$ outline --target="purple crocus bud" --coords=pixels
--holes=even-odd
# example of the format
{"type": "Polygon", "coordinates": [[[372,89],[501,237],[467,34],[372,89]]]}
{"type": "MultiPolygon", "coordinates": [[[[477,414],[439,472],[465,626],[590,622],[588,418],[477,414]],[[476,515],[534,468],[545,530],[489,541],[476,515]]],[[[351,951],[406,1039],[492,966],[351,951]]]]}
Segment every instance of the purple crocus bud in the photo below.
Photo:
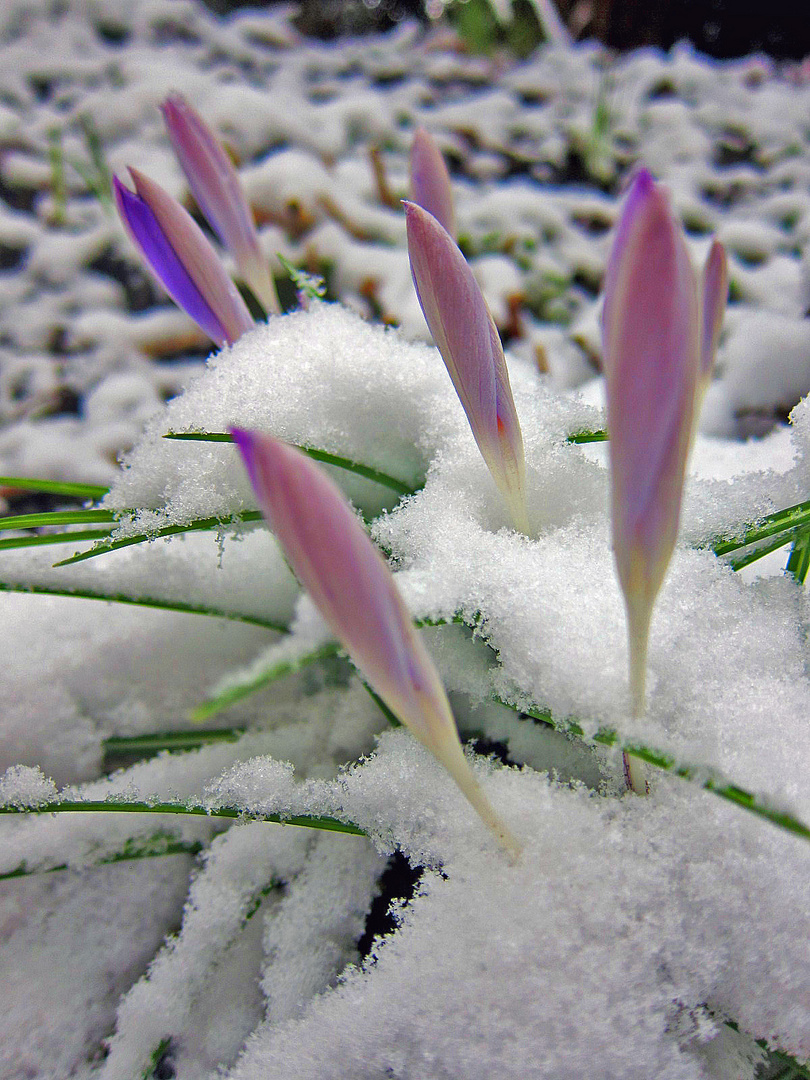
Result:
{"type": "Polygon", "coordinates": [[[692,436],[702,345],[701,313],[696,277],[681,228],[673,214],[667,194],[644,169],[635,177],[619,222],[606,273],[603,331],[610,458],[612,527],[614,554],[628,619],[631,694],[634,716],[644,711],[647,643],[653,606],[673,552],[678,529],[686,463],[692,436]]]}
{"type": "Polygon", "coordinates": [[[456,234],[456,223],[450,178],[445,161],[434,138],[423,127],[418,127],[415,131],[410,154],[410,184],[412,201],[433,215],[455,240],[456,234]]]}
{"type": "Polygon", "coordinates": [[[180,94],[169,96],[161,107],[171,141],[199,208],[223,244],[233,255],[240,273],[266,311],[277,313],[281,310],[268,263],[261,251],[252,214],[245,197],[236,171],[224,148],[199,115],[180,94]]]}
{"type": "Polygon", "coordinates": [[[137,190],[133,194],[117,177],[113,178],[114,195],[119,214],[130,236],[156,277],[175,301],[219,347],[235,341],[255,324],[242,298],[204,234],[184,208],[158,185],[136,170],[129,169],[137,190]]]}
{"type": "Polygon", "coordinates": [[[263,433],[234,429],[232,435],[242,455],[261,508],[294,571],[329,626],[374,690],[446,768],[479,814],[508,850],[516,854],[520,847],[497,816],[476,781],[465,758],[448,701],[438,675],[418,635],[388,567],[336,486],[314,462],[300,451],[263,433]]]}
{"type": "Polygon", "coordinates": [[[464,256],[447,231],[432,214],[413,203],[405,202],[409,258],[417,295],[428,325],[468,418],[474,437],[497,486],[506,500],[516,527],[523,532],[528,531],[525,497],[525,467],[522,435],[514,404],[505,360],[498,332],[480,289],[464,256]]]}
{"type": "Polygon", "coordinates": [[[728,268],[725,248],[718,240],[714,240],[711,247],[704,266],[702,280],[702,331],[699,388],[702,396],[709,384],[727,300],[728,290],[728,268]]]}

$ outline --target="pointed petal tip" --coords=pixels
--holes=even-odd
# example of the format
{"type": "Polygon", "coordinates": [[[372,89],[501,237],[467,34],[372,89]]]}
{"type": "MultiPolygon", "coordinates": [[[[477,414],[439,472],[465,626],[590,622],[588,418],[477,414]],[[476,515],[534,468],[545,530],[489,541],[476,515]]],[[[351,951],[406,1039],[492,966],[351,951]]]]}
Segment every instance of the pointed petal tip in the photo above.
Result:
{"type": "Polygon", "coordinates": [[[243,453],[248,453],[252,451],[255,436],[253,432],[247,429],[243,429],[238,427],[232,427],[228,429],[235,443],[243,453]]]}
{"type": "Polygon", "coordinates": [[[252,485],[258,491],[259,486],[258,471],[258,458],[263,448],[271,454],[274,441],[271,437],[265,436],[262,440],[262,447],[259,446],[260,436],[257,431],[235,427],[228,429],[242,458],[252,485]]]}
{"type": "Polygon", "coordinates": [[[651,173],[647,168],[642,166],[636,173],[633,179],[631,187],[641,192],[650,192],[655,186],[655,181],[651,173]]]}
{"type": "Polygon", "coordinates": [[[180,92],[172,92],[161,102],[160,106],[161,112],[166,116],[168,112],[174,114],[188,106],[187,99],[180,92]]]}

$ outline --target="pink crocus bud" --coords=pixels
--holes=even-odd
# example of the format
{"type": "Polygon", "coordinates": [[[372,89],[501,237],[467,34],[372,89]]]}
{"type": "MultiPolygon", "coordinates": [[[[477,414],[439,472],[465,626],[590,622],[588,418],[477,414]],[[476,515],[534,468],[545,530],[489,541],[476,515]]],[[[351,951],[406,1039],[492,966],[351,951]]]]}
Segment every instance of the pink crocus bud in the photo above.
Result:
{"type": "Polygon", "coordinates": [[[240,273],[266,311],[276,313],[281,311],[269,265],[260,248],[252,213],[243,192],[236,170],[224,148],[199,115],[182,95],[176,94],[166,99],[161,107],[172,144],[198,206],[220,240],[233,256],[240,273]]]}
{"type": "Polygon", "coordinates": [[[412,201],[435,217],[453,239],[456,239],[456,223],[450,178],[445,161],[434,138],[423,127],[418,127],[415,131],[410,153],[410,184],[412,201]]]}
{"type": "Polygon", "coordinates": [[[405,202],[409,258],[417,296],[429,327],[469,421],[476,442],[498,488],[506,500],[516,527],[523,532],[529,532],[525,498],[525,467],[522,435],[512,395],[505,359],[498,332],[480,289],[464,256],[447,231],[432,214],[411,202],[405,202]]]}
{"type": "Polygon", "coordinates": [[[330,628],[376,693],[446,768],[486,824],[512,854],[518,853],[519,845],[495,813],[475,779],[463,752],[449,703],[437,673],[417,633],[387,565],[336,486],[308,456],[269,435],[237,429],[232,434],[243,457],[261,509],[296,574],[330,628]]]}
{"type": "Polygon", "coordinates": [[[140,251],[152,272],[179,306],[188,313],[219,347],[234,342],[255,325],[242,297],[203,232],[183,207],[162,188],[136,169],[129,169],[137,192],[129,191],[117,177],[113,177],[113,190],[119,214],[131,238],[140,251]]]}
{"type": "Polygon", "coordinates": [[[702,330],[699,393],[701,398],[707,388],[710,380],[728,295],[728,266],[725,248],[716,238],[712,244],[704,266],[702,278],[702,330]]]}
{"type": "Polygon", "coordinates": [[[633,182],[618,225],[606,273],[603,329],[610,458],[612,529],[614,554],[628,620],[631,698],[634,716],[643,715],[648,637],[653,606],[671,558],[677,536],[687,457],[692,438],[703,338],[698,285],[682,229],[673,214],[668,195],[644,169],[633,182]]]}

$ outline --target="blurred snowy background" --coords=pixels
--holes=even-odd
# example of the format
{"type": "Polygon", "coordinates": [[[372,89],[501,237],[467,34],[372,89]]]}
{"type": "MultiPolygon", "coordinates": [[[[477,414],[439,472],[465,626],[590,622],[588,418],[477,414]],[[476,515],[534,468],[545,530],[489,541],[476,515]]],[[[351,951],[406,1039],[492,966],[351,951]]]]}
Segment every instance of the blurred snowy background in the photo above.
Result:
{"type": "MultiPolygon", "coordinates": [[[[729,249],[731,294],[713,382],[706,399],[685,526],[690,541],[768,509],[807,497],[807,408],[792,439],[786,417],[810,387],[810,67],[795,10],[775,3],[744,31],[725,5],[569,3],[559,9],[577,41],[541,45],[534,4],[307,4],[215,11],[191,0],[6,0],[0,11],[0,473],[110,484],[149,423],[152,442],[118,492],[146,500],[222,495],[205,473],[227,479],[226,502],[244,491],[213,450],[196,473],[189,453],[159,442],[165,405],[203,368],[211,346],[145,273],[108,202],[108,174],[134,164],[193,206],[157,108],[169,92],[182,91],[224,140],[239,167],[285,307],[296,299],[276,253],[326,279],[331,299],[418,342],[428,338],[410,279],[402,208],[412,130],[421,123],[435,135],[451,167],[461,239],[507,346],[526,426],[540,539],[530,552],[501,532],[433,354],[338,314],[289,322],[256,359],[247,341],[172,414],[216,426],[229,408],[290,435],[329,433],[356,453],[384,451],[416,473],[439,461],[424,500],[378,526],[378,535],[410,571],[413,603],[488,603],[506,674],[560,712],[609,719],[624,690],[623,630],[603,521],[601,455],[552,442],[600,416],[599,293],[625,180],[640,162],[669,186],[697,261],[716,234],[729,249]],[[387,446],[352,421],[375,408],[387,446]],[[256,380],[262,357],[272,357],[265,398],[256,380]]],[[[566,788],[571,775],[605,794],[610,763],[564,742],[540,749],[513,715],[468,706],[492,689],[487,654],[453,627],[435,633],[434,649],[467,737],[511,760],[556,770],[563,784],[478,763],[505,811],[531,839],[524,870],[505,872],[438,771],[403,733],[386,736],[375,763],[336,781],[338,767],[372,750],[381,716],[337,659],[276,687],[227,715],[252,730],[235,743],[154,759],[106,779],[126,759],[108,752],[109,738],[188,727],[187,712],[222,677],[285,644],[261,626],[58,598],[3,596],[2,664],[9,682],[0,731],[0,766],[41,766],[49,779],[25,771],[7,776],[3,798],[51,798],[56,784],[86,783],[85,798],[159,791],[261,809],[297,790],[279,761],[292,761],[311,810],[352,812],[378,839],[378,851],[362,840],[252,824],[228,830],[213,818],[156,826],[135,816],[3,822],[0,894],[1,1080],[323,1077],[716,1078],[804,1075],[723,1021],[804,1058],[810,1053],[808,859],[800,842],[680,781],[661,779],[648,807],[566,788]],[[168,845],[165,857],[98,867],[132,843],[168,845]],[[400,905],[406,925],[379,954],[374,934],[395,928],[400,905]],[[14,877],[67,863],[71,870],[14,877]]],[[[682,553],[653,650],[656,739],[805,809],[807,599],[779,574],[747,588],[705,551],[682,553]]],[[[206,537],[141,549],[113,564],[112,584],[206,598],[224,608],[290,620],[296,594],[266,532],[255,530],[223,550],[206,537]]],[[[56,506],[54,499],[0,490],[9,510],[56,506]]]]}

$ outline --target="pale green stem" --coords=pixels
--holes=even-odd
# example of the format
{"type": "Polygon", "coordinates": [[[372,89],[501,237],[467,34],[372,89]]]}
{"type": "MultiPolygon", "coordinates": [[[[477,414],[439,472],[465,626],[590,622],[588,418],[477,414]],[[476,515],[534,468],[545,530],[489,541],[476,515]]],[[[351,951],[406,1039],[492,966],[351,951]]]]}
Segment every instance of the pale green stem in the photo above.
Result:
{"type": "MultiPolygon", "coordinates": [[[[631,714],[634,719],[641,719],[645,714],[646,691],[646,672],[649,634],[653,602],[648,602],[646,596],[639,599],[634,597],[632,603],[629,597],[626,601],[628,636],[630,696],[631,700],[631,714]]],[[[642,762],[623,752],[624,773],[628,788],[638,795],[645,795],[649,793],[649,785],[642,762]]]]}

